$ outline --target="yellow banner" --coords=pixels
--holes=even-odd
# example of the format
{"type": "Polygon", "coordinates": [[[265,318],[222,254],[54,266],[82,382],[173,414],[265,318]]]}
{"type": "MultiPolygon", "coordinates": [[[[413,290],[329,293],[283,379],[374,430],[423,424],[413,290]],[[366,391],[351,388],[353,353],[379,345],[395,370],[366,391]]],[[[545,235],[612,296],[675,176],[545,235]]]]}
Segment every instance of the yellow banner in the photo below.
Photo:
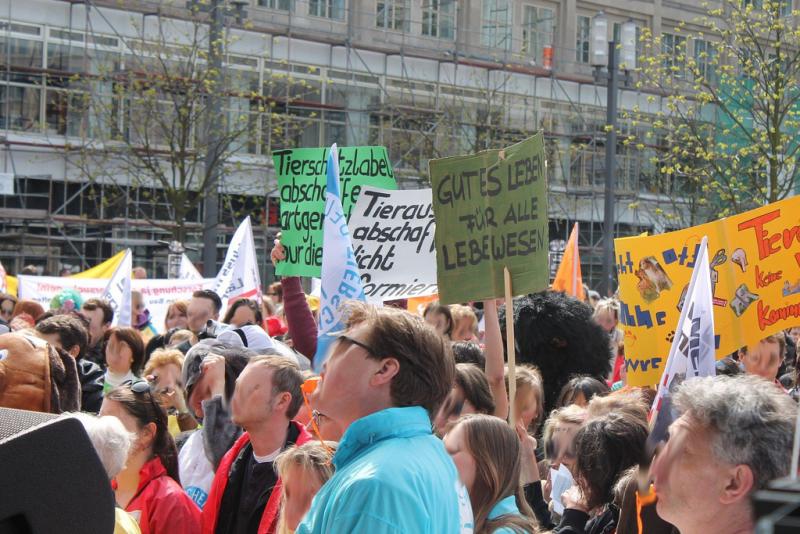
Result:
{"type": "Polygon", "coordinates": [[[622,238],[615,240],[620,299],[622,303],[620,320],[623,325],[628,383],[637,386],[654,385],[660,379],[680,314],[680,309],[690,278],[701,238],[707,235],[714,302],[714,313],[718,360],[746,345],[754,343],[781,330],[800,325],[800,195],[734,216],[694,227],[655,236],[622,238]]]}
{"type": "MultiPolygon", "coordinates": [[[[105,261],[91,268],[71,276],[74,278],[93,278],[108,279],[112,277],[116,269],[122,260],[125,254],[125,250],[123,250],[105,261]]],[[[18,282],[15,276],[6,275],[7,292],[15,296],[17,295],[18,282]]]]}

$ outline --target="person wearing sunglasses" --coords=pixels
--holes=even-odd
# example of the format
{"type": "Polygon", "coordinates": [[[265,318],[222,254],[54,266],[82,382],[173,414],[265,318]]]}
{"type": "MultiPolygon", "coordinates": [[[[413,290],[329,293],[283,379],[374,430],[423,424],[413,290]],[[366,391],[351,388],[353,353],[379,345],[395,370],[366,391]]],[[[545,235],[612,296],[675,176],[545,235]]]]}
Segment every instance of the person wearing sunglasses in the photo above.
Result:
{"type": "Polygon", "coordinates": [[[308,513],[295,532],[303,534],[330,532],[410,532],[429,533],[471,531],[472,513],[468,495],[442,442],[432,433],[432,419],[450,392],[455,378],[455,367],[449,343],[420,318],[398,309],[380,308],[354,302],[347,305],[347,330],[332,346],[309,404],[345,430],[333,459],[337,471],[317,494],[308,513]]]}
{"type": "Polygon", "coordinates": [[[113,484],[117,503],[138,521],[142,534],[194,534],[200,531],[201,511],[181,487],[178,472],[178,459],[176,446],[168,430],[166,413],[156,400],[147,381],[136,381],[129,385],[122,385],[106,393],[100,413],[101,417],[107,415],[117,417],[129,432],[135,434],[134,443],[130,450],[125,467],[116,477],[113,484]]]}

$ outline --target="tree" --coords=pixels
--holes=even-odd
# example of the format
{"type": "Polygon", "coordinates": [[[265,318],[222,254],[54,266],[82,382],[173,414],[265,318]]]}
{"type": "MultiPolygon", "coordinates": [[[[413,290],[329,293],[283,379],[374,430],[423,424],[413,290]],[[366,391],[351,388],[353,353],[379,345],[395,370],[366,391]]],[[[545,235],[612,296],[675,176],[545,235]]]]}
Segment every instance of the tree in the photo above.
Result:
{"type": "Polygon", "coordinates": [[[646,28],[642,33],[643,56],[639,60],[637,88],[650,92],[648,103],[661,106],[657,111],[636,109],[623,115],[631,121],[650,124],[644,135],[623,137],[624,143],[641,151],[651,151],[658,179],[667,182],[666,187],[688,218],[684,223],[695,224],[779,200],[793,193],[798,185],[798,133],[800,109],[800,31],[795,25],[788,1],[723,0],[711,6],[705,3],[706,14],[689,23],[683,22],[673,31],[655,35],[646,28]]]}
{"type": "MultiPolygon", "coordinates": [[[[288,101],[302,93],[317,90],[285,73],[273,73],[262,84],[255,69],[237,63],[229,54],[220,80],[208,63],[208,27],[203,15],[192,11],[190,21],[157,16],[155,33],[149,21],[147,39],[129,39],[123,65],[109,64],[73,75],[68,82],[72,95],[69,105],[84,118],[80,141],[72,140],[67,147],[70,162],[85,178],[105,186],[105,200],[111,204],[135,206],[137,217],[156,227],[169,231],[176,241],[186,241],[188,218],[199,209],[207,193],[216,190],[231,173],[254,167],[266,181],[267,159],[236,157],[257,152],[256,146],[263,137],[280,138],[285,145],[293,146],[304,126],[302,118],[286,117],[282,112],[288,101]],[[138,190],[141,197],[152,200],[149,204],[130,203],[131,190],[138,190]],[[223,99],[222,111],[217,115],[209,107],[213,96],[223,99]],[[216,151],[210,145],[212,134],[216,134],[216,151]],[[205,163],[208,152],[212,154],[210,167],[205,163]]],[[[226,183],[228,211],[236,204],[244,207],[244,186],[240,191],[226,183]]],[[[228,50],[235,38],[226,37],[221,49],[228,50]]]]}

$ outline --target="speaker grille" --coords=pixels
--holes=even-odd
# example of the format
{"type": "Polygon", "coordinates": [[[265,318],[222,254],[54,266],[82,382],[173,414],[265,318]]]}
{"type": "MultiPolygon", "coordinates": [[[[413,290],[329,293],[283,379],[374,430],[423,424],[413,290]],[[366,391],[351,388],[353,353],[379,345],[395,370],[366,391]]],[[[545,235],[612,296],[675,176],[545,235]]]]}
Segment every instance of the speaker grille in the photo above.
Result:
{"type": "Polygon", "coordinates": [[[17,435],[31,428],[51,420],[59,416],[53,414],[6,408],[0,408],[0,444],[17,435]]]}

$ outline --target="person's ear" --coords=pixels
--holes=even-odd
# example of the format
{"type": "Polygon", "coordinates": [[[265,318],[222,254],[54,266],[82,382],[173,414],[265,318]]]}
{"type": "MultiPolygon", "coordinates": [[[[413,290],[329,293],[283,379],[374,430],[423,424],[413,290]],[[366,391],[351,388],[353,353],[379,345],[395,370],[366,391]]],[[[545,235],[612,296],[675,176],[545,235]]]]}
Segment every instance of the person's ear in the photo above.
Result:
{"type": "Polygon", "coordinates": [[[292,400],[292,394],[289,392],[282,392],[276,396],[275,400],[272,407],[273,411],[277,411],[281,413],[285,413],[288,407],[292,400]]]}
{"type": "Polygon", "coordinates": [[[755,485],[755,477],[753,472],[750,467],[744,464],[740,464],[728,469],[725,475],[726,484],[721,493],[719,501],[723,504],[732,504],[739,503],[748,497],[755,485]]]}
{"type": "Polygon", "coordinates": [[[399,373],[400,367],[399,361],[396,358],[390,357],[381,360],[380,364],[370,381],[370,385],[377,386],[387,384],[399,373]]]}
{"type": "Polygon", "coordinates": [[[154,422],[150,422],[142,427],[139,433],[139,439],[140,445],[144,450],[150,447],[155,439],[157,428],[156,424],[154,422]]]}
{"type": "Polygon", "coordinates": [[[80,346],[78,345],[74,345],[67,351],[73,358],[74,359],[78,360],[77,359],[80,354],[80,346]]]}

